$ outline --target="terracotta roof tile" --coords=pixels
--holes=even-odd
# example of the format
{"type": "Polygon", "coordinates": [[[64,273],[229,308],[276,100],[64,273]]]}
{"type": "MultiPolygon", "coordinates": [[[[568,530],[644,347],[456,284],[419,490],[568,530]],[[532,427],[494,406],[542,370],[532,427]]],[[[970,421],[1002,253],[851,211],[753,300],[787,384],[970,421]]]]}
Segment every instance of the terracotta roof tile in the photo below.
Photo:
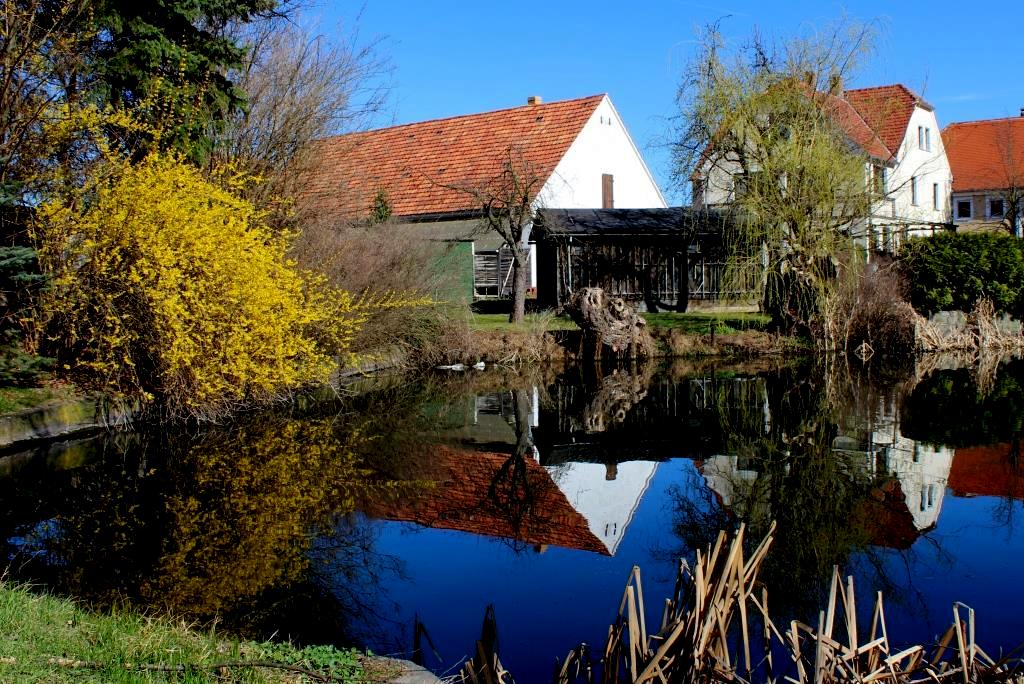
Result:
{"type": "Polygon", "coordinates": [[[943,141],[952,171],[954,192],[965,192],[981,190],[992,190],[1024,185],[1024,117],[1008,118],[955,123],[948,126],[942,131],[943,141]]]}
{"type": "Polygon", "coordinates": [[[893,154],[897,154],[905,137],[908,125],[915,107],[919,105],[931,109],[931,107],[902,83],[882,86],[847,90],[842,95],[858,112],[870,128],[874,130],[883,143],[893,154]]]}
{"type": "Polygon", "coordinates": [[[868,155],[877,159],[888,160],[893,156],[892,150],[868,124],[860,113],[847,99],[826,93],[820,93],[823,97],[822,105],[825,110],[852,141],[860,147],[868,155]]]}
{"type": "Polygon", "coordinates": [[[585,98],[525,106],[478,114],[459,116],[334,137],[316,142],[313,152],[319,163],[304,192],[304,198],[320,211],[359,215],[367,213],[378,190],[383,188],[388,192],[395,216],[442,213],[476,209],[475,203],[469,194],[447,186],[478,187],[500,174],[503,159],[511,146],[544,180],[548,178],[605,96],[596,95],[585,98]]]}
{"type": "Polygon", "coordinates": [[[503,498],[508,489],[508,474],[502,479],[502,469],[510,459],[510,454],[461,450],[437,446],[433,457],[419,477],[435,482],[437,487],[391,501],[372,500],[361,507],[372,517],[416,523],[427,527],[453,530],[509,539],[531,545],[551,545],[609,555],[608,547],[594,535],[582,514],[575,510],[544,467],[528,456],[523,459],[525,480],[529,483],[532,497],[528,508],[520,508],[522,515],[517,519],[509,513],[515,506],[503,505],[503,498]]]}

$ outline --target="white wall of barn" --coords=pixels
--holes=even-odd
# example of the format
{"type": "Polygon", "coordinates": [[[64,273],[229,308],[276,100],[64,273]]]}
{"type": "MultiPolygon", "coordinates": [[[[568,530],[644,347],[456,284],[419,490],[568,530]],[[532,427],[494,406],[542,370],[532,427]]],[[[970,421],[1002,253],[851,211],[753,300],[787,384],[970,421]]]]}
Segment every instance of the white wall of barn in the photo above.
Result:
{"type": "Polygon", "coordinates": [[[578,208],[602,208],[602,176],[609,173],[613,178],[614,208],[665,208],[667,204],[659,188],[610,99],[605,96],[559,163],[539,194],[538,207],[567,209],[578,208]]]}

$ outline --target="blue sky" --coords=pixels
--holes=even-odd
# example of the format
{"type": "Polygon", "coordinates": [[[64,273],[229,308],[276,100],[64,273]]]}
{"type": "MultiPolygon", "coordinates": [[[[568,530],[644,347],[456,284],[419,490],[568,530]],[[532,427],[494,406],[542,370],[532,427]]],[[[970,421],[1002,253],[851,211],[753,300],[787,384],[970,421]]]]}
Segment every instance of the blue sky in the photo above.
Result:
{"type": "Polygon", "coordinates": [[[826,28],[844,14],[855,20],[880,22],[881,34],[874,53],[850,87],[903,82],[935,105],[941,126],[956,121],[1018,115],[1024,104],[1024,2],[876,2],[826,3],[731,0],[722,2],[675,0],[630,1],[520,0],[513,2],[438,0],[365,0],[365,4],[336,0],[308,9],[308,17],[324,34],[344,33],[357,28],[362,42],[379,39],[379,53],[391,62],[391,94],[386,110],[373,122],[376,127],[521,105],[533,94],[550,101],[608,92],[670,201],[682,202],[682,195],[671,183],[670,156],[664,146],[671,135],[676,93],[681,72],[693,55],[699,27],[719,19],[725,39],[740,42],[757,26],[764,35],[781,38],[826,28]]]}

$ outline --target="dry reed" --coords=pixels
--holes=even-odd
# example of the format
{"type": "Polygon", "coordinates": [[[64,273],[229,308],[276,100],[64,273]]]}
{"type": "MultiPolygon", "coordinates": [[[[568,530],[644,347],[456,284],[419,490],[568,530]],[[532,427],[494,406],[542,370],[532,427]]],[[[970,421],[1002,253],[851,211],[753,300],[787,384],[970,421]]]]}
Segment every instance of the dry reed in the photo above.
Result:
{"type": "MultiPolygon", "coordinates": [[[[615,622],[610,626],[599,667],[592,662],[589,647],[583,643],[572,650],[556,669],[552,684],[572,684],[577,682],[619,684],[732,682],[742,684],[758,681],[798,684],[848,684],[1001,683],[1024,684],[1024,661],[1019,657],[992,658],[975,642],[976,617],[973,610],[958,602],[952,608],[953,623],[930,652],[923,644],[899,648],[890,637],[881,591],[874,595],[870,623],[859,625],[853,577],[843,578],[835,568],[825,608],[819,612],[816,626],[793,620],[781,629],[769,616],[768,590],[758,582],[758,574],[773,541],[775,525],[749,555],[745,552],[744,525],[730,538],[722,531],[714,545],[697,553],[693,568],[681,559],[673,594],[666,602],[654,632],[648,632],[640,570],[635,565],[626,583],[615,622]],[[781,655],[787,663],[774,662],[781,655]]],[[[483,636],[474,659],[466,665],[457,682],[499,684],[513,681],[483,636]]]]}

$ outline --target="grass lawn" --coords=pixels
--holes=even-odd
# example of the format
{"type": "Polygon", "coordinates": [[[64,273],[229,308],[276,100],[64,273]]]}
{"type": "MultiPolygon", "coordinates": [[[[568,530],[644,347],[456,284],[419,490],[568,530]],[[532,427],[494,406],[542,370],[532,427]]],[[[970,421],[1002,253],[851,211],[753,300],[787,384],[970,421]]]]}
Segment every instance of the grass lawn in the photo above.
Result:
{"type": "Polygon", "coordinates": [[[93,682],[135,683],[164,682],[299,682],[299,672],[294,669],[253,666],[256,661],[304,669],[335,677],[332,681],[361,681],[365,676],[356,652],[323,647],[295,648],[288,645],[233,641],[210,632],[196,630],[182,624],[125,613],[109,615],[88,612],[69,600],[35,593],[23,587],[0,582],[0,681],[93,682]]]}
{"type": "Polygon", "coordinates": [[[482,331],[540,331],[577,330],[578,328],[574,322],[566,316],[556,316],[546,313],[532,313],[526,314],[524,323],[520,325],[514,325],[508,322],[509,315],[505,313],[471,313],[470,318],[470,326],[473,330],[482,331]]]}
{"type": "Polygon", "coordinates": [[[717,334],[729,334],[744,330],[764,330],[770,320],[769,316],[756,312],[732,312],[728,311],[716,312],[699,311],[695,312],[678,313],[670,312],[646,313],[642,314],[651,328],[670,329],[676,329],[689,334],[709,334],[711,325],[715,323],[717,334]]]}
{"type": "MultiPolygon", "coordinates": [[[[755,312],[701,312],[682,313],[664,312],[642,314],[651,328],[668,329],[676,329],[689,334],[709,334],[712,321],[717,325],[716,332],[720,334],[728,334],[743,330],[763,330],[769,321],[769,316],[755,312]]],[[[555,316],[543,313],[527,314],[525,322],[517,327],[508,322],[508,315],[503,313],[471,314],[471,328],[480,331],[533,331],[542,330],[553,331],[578,329],[574,322],[566,316],[555,316]]]]}

